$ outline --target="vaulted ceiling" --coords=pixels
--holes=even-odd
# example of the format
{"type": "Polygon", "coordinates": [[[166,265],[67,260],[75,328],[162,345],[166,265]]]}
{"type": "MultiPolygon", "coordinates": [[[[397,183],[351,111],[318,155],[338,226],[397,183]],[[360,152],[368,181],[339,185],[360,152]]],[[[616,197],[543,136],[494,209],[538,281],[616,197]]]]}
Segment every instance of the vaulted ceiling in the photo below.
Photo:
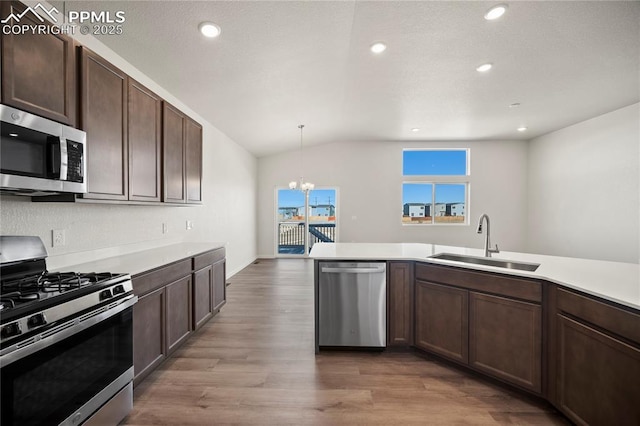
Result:
{"type": "Polygon", "coordinates": [[[376,141],[433,140],[528,139],[639,101],[640,97],[640,1],[510,1],[506,15],[492,22],[484,19],[485,12],[498,2],[470,1],[128,1],[66,1],[66,9],[125,11],[124,35],[101,36],[100,40],[257,157],[299,147],[298,124],[305,124],[305,145],[354,140],[376,141]],[[207,39],[198,32],[198,23],[211,20],[223,29],[219,38],[207,39]],[[374,41],[383,41],[389,48],[377,56],[368,49],[374,41]],[[477,65],[491,61],[493,68],[484,74],[476,71],[477,65]],[[515,130],[523,125],[529,129],[523,133],[515,130]]]}

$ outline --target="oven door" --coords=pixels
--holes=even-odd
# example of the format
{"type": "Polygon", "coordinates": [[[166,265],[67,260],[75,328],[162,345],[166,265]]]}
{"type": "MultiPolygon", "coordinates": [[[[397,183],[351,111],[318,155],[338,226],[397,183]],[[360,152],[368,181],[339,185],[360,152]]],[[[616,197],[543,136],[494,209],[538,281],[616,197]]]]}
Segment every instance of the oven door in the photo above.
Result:
{"type": "Polygon", "coordinates": [[[79,424],[131,382],[133,375],[132,320],[132,306],[116,314],[64,339],[9,364],[1,366],[1,422],[3,426],[16,425],[36,425],[79,424]]]}

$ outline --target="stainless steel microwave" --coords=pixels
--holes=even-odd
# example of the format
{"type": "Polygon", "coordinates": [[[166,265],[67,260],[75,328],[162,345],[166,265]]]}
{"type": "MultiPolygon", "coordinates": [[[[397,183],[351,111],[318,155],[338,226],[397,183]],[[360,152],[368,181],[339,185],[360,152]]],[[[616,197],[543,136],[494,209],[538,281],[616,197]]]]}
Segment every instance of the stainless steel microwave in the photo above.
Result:
{"type": "Polygon", "coordinates": [[[0,131],[1,135],[0,146],[0,191],[24,195],[50,195],[54,193],[87,193],[86,168],[86,132],[4,105],[0,105],[0,131]]]}

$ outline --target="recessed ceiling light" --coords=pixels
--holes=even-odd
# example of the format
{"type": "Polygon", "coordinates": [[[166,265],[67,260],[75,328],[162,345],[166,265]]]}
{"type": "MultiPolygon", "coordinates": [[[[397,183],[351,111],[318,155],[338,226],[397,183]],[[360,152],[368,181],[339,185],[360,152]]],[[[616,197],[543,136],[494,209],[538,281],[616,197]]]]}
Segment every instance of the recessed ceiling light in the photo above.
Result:
{"type": "Polygon", "coordinates": [[[412,128],[411,131],[415,133],[420,131],[420,129],[418,128],[412,128]]]}
{"type": "Polygon", "coordinates": [[[19,135],[16,133],[9,133],[9,136],[13,137],[17,137],[19,135]]]}
{"type": "Polygon", "coordinates": [[[477,67],[476,70],[479,72],[485,72],[489,71],[492,67],[492,63],[486,63],[477,67]]]}
{"type": "Polygon", "coordinates": [[[517,127],[517,131],[522,132],[526,131],[529,128],[522,126],[518,128],[517,127]]]}
{"type": "Polygon", "coordinates": [[[201,23],[200,23],[198,28],[203,35],[210,38],[214,38],[220,35],[221,31],[220,27],[215,24],[211,22],[203,22],[201,23]]]}
{"type": "Polygon", "coordinates": [[[500,4],[491,8],[485,13],[484,18],[487,20],[495,20],[501,17],[505,13],[508,6],[505,4],[500,4]]]}
{"type": "Polygon", "coordinates": [[[509,108],[516,108],[520,106],[522,104],[518,102],[515,103],[513,103],[509,105],[509,108]]]}
{"type": "Polygon", "coordinates": [[[370,48],[370,49],[373,53],[377,54],[381,53],[386,50],[387,47],[386,44],[385,44],[381,42],[377,42],[373,44],[372,44],[370,48]]]}

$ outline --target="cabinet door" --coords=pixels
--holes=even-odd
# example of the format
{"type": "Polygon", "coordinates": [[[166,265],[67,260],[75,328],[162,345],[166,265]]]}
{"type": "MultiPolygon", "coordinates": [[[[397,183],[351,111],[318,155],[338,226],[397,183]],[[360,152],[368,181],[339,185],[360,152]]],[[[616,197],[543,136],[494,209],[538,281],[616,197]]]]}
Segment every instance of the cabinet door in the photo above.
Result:
{"type": "Polygon", "coordinates": [[[212,315],[214,308],[213,279],[213,266],[209,266],[193,273],[193,319],[194,329],[196,329],[203,325],[212,315]]]}
{"type": "Polygon", "coordinates": [[[640,350],[621,341],[606,335],[592,328],[561,315],[557,315],[558,332],[557,385],[559,408],[572,420],[578,424],[605,425],[640,425],[640,350]]]}
{"type": "Polygon", "coordinates": [[[416,299],[415,303],[416,321],[415,341],[416,346],[454,360],[464,363],[468,362],[468,291],[452,287],[435,284],[422,281],[416,281],[416,299]]]}
{"type": "Polygon", "coordinates": [[[127,127],[128,137],[129,199],[144,201],[161,201],[161,163],[162,99],[134,80],[129,78],[128,91],[128,123],[127,127]]]}
{"type": "Polygon", "coordinates": [[[214,298],[213,303],[213,307],[214,311],[219,310],[226,302],[226,264],[224,260],[213,265],[213,294],[214,298]]]}
{"type": "Polygon", "coordinates": [[[139,298],[138,302],[134,305],[133,314],[133,332],[134,366],[135,383],[137,384],[157,366],[166,357],[165,330],[165,292],[163,288],[139,298]]]}
{"type": "Polygon", "coordinates": [[[190,119],[186,119],[185,124],[186,158],[186,181],[187,203],[200,203],[202,200],[202,163],[203,159],[202,150],[202,127],[197,123],[190,119]]]}
{"type": "Polygon", "coordinates": [[[540,305],[480,293],[470,292],[469,347],[469,364],[475,368],[491,375],[537,393],[541,393],[541,309],[540,305]]]}
{"type": "Polygon", "coordinates": [[[85,198],[120,200],[128,200],[128,161],[126,124],[127,120],[127,75],[89,50],[82,49],[81,128],[87,132],[87,176],[88,194],[84,194],[85,198]]]}
{"type": "Polygon", "coordinates": [[[185,117],[182,113],[165,102],[163,112],[163,153],[164,197],[163,201],[168,202],[173,202],[184,203],[186,199],[185,188],[185,160],[184,156],[185,152],[185,132],[184,128],[185,122],[185,117]]]}
{"type": "MultiPolygon", "coordinates": [[[[22,34],[2,34],[2,103],[60,122],[74,126],[76,125],[76,69],[74,43],[70,37],[58,34],[33,34],[26,32],[22,34]]],[[[0,8],[4,18],[12,13],[17,16],[22,14],[27,7],[18,1],[7,2],[3,1],[0,8]]],[[[28,13],[21,17],[20,25],[39,25],[43,23],[36,20],[33,14],[28,13]]]]}
{"type": "Polygon", "coordinates": [[[190,335],[192,322],[191,311],[191,277],[188,276],[166,286],[167,308],[166,332],[167,346],[167,355],[172,352],[190,335]]]}
{"type": "Polygon", "coordinates": [[[412,264],[405,262],[388,262],[388,327],[387,346],[408,346],[413,343],[412,334],[413,329],[412,325],[413,289],[412,264]]]}

